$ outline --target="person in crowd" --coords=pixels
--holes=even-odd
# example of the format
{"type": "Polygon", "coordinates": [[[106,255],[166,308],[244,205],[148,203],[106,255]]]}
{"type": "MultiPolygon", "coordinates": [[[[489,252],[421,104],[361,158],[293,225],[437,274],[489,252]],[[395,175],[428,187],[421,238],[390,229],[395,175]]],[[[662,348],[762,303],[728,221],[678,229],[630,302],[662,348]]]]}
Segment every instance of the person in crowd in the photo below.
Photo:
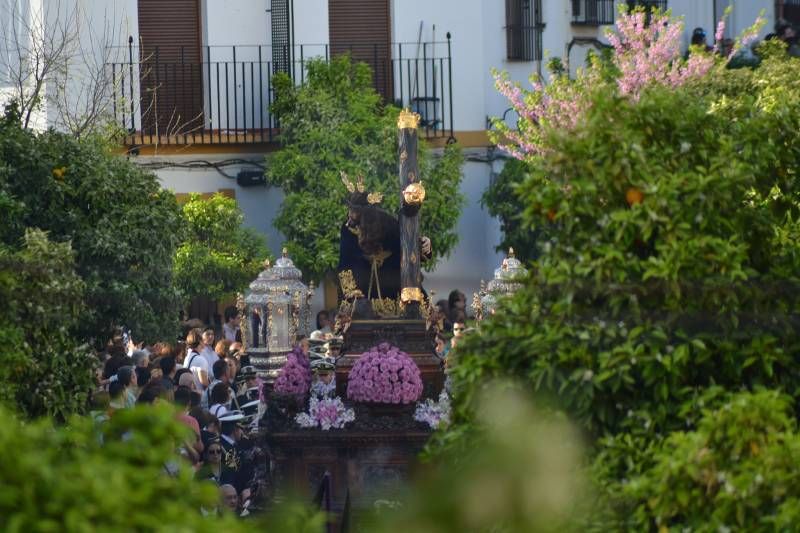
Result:
{"type": "Polygon", "coordinates": [[[210,413],[220,419],[229,412],[229,406],[231,398],[231,390],[228,384],[220,381],[215,385],[211,391],[209,400],[210,406],[208,410],[210,413]]]}
{"type": "Polygon", "coordinates": [[[234,306],[229,306],[224,311],[223,337],[226,340],[230,341],[231,343],[241,341],[241,335],[240,324],[241,318],[238,309],[234,306]]]}
{"type": "Polygon", "coordinates": [[[800,44],[798,44],[797,33],[794,27],[787,22],[781,21],[776,25],[775,32],[776,37],[782,41],[787,45],[787,53],[793,57],[800,57],[800,44]]]}
{"type": "MultiPolygon", "coordinates": [[[[176,388],[179,384],[180,386],[180,381],[183,376],[188,374],[191,378],[193,375],[192,371],[187,368],[177,368],[175,374],[173,378],[173,383],[176,388]]],[[[192,378],[192,383],[194,383],[193,380],[192,378]]],[[[176,365],[177,367],[177,362],[176,365]]]]}
{"type": "MultiPolygon", "coordinates": [[[[705,29],[698,27],[693,30],[692,35],[690,39],[690,51],[692,47],[696,47],[706,52],[712,51],[713,49],[707,42],[707,35],[705,29]]],[[[688,51],[687,54],[688,57],[688,51]]]]}
{"type": "Polygon", "coordinates": [[[243,344],[240,342],[235,342],[230,346],[229,351],[229,356],[237,359],[239,366],[245,366],[250,364],[249,356],[244,350],[243,344]]]}
{"type": "Polygon", "coordinates": [[[166,396],[166,392],[159,382],[151,382],[141,388],[136,403],[137,405],[148,404],[152,405],[156,403],[160,400],[170,400],[166,396]]]}
{"type": "Polygon", "coordinates": [[[205,408],[209,408],[211,404],[210,401],[211,393],[217,384],[222,383],[230,384],[230,378],[228,372],[228,363],[224,360],[219,360],[214,363],[212,371],[214,378],[202,395],[201,405],[205,408]]]}
{"type": "Polygon", "coordinates": [[[216,344],[214,350],[217,355],[219,359],[224,359],[228,358],[229,354],[229,349],[232,344],[232,342],[226,339],[220,339],[216,344]]]}
{"type": "Polygon", "coordinates": [[[196,407],[202,409],[201,403],[202,399],[202,394],[196,390],[196,383],[193,375],[190,371],[185,373],[181,374],[178,380],[178,386],[184,386],[190,389],[191,393],[191,401],[190,403],[192,408],[196,407]]]}
{"type": "Polygon", "coordinates": [[[185,445],[192,448],[198,455],[202,454],[204,447],[201,438],[201,433],[199,421],[188,413],[191,407],[192,391],[187,387],[179,387],[175,390],[174,397],[174,403],[179,410],[177,415],[177,419],[192,430],[195,438],[186,442],[185,445]]]}
{"type": "Polygon", "coordinates": [[[136,403],[138,388],[137,376],[133,366],[122,366],[117,373],[117,380],[125,389],[124,396],[125,400],[124,407],[133,407],[136,403]]]}
{"type": "Polygon", "coordinates": [[[238,514],[239,501],[236,489],[232,484],[224,484],[219,487],[221,501],[223,508],[228,510],[236,514],[238,514]]]}
{"type": "MultiPolygon", "coordinates": [[[[249,499],[249,494],[248,484],[252,476],[254,466],[243,460],[242,446],[243,430],[241,425],[244,417],[241,413],[232,412],[219,419],[221,427],[221,442],[223,449],[223,468],[229,472],[233,479],[232,483],[243,500],[249,499]]],[[[222,387],[221,384],[216,390],[222,387]]]]}
{"type": "Polygon", "coordinates": [[[114,376],[121,367],[129,365],[130,361],[124,348],[120,345],[111,345],[108,350],[109,356],[104,363],[103,378],[107,380],[114,376]]]}
{"type": "Polygon", "coordinates": [[[145,367],[134,366],[134,371],[136,375],[138,390],[140,390],[146,386],[151,380],[152,376],[150,369],[145,367]]]}
{"type": "Polygon", "coordinates": [[[228,357],[225,361],[228,367],[228,372],[229,384],[233,385],[237,376],[238,376],[240,366],[238,360],[232,357],[228,357]]]}
{"type": "Polygon", "coordinates": [[[243,405],[253,400],[258,398],[257,387],[258,389],[258,384],[257,373],[255,367],[247,365],[249,366],[243,366],[239,374],[239,377],[242,381],[237,390],[237,402],[239,405],[243,405]],[[254,394],[250,391],[255,391],[255,396],[254,394]]]}
{"type": "Polygon", "coordinates": [[[209,442],[203,455],[203,461],[202,465],[195,475],[195,479],[212,481],[218,485],[222,485],[222,461],[223,449],[219,438],[213,437],[209,442]]]}
{"type": "Polygon", "coordinates": [[[187,346],[184,339],[177,342],[176,346],[173,352],[176,359],[176,365],[179,368],[183,368],[183,364],[185,360],[187,353],[187,346]]]}
{"type": "Polygon", "coordinates": [[[451,291],[448,297],[448,309],[450,322],[455,323],[459,312],[465,312],[466,308],[466,297],[462,291],[456,290],[451,291]]]}
{"type": "Polygon", "coordinates": [[[149,366],[150,356],[150,351],[143,349],[139,349],[132,352],[131,358],[133,362],[133,366],[137,368],[146,368],[149,366]]]}
{"type": "Polygon", "coordinates": [[[174,379],[177,371],[175,359],[171,354],[166,356],[162,356],[159,360],[159,365],[162,375],[160,381],[161,385],[167,390],[174,390],[174,379]]]}
{"type": "Polygon", "coordinates": [[[220,424],[218,419],[207,411],[197,408],[190,411],[189,415],[195,417],[198,422],[201,429],[201,439],[205,448],[207,448],[213,440],[220,438],[220,424]]]}
{"type": "Polygon", "coordinates": [[[188,351],[187,356],[184,363],[184,367],[191,370],[194,378],[196,391],[203,392],[209,383],[209,377],[211,373],[211,365],[205,357],[201,355],[200,350],[203,344],[203,333],[198,329],[192,329],[188,334],[186,338],[186,343],[188,351]]]}
{"type": "Polygon", "coordinates": [[[210,369],[216,361],[220,359],[214,349],[215,335],[213,328],[206,328],[202,333],[202,338],[201,336],[202,343],[199,349],[200,354],[207,360],[210,369]]]}
{"type": "Polygon", "coordinates": [[[441,359],[446,359],[447,354],[449,350],[449,345],[447,341],[443,335],[437,332],[435,339],[435,352],[437,356],[441,359]]]}
{"type": "Polygon", "coordinates": [[[112,413],[117,410],[122,409],[126,407],[126,387],[117,380],[109,382],[108,392],[110,400],[109,403],[109,411],[112,413]]]}
{"type": "Polygon", "coordinates": [[[455,349],[457,345],[463,338],[467,329],[466,325],[464,320],[454,322],[453,327],[453,336],[451,339],[449,352],[455,349]]]}
{"type": "Polygon", "coordinates": [[[330,316],[327,310],[322,310],[317,313],[316,320],[317,330],[324,334],[332,332],[330,316]]]}

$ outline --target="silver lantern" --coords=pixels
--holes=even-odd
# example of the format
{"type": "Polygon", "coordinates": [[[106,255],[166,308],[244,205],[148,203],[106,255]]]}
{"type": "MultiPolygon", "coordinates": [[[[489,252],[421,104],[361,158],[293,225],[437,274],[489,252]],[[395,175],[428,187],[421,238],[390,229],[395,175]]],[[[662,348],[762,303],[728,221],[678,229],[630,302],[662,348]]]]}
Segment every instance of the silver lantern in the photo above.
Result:
{"type": "Polygon", "coordinates": [[[313,289],[306,286],[302,281],[301,271],[295,267],[284,247],[281,257],[272,265],[266,260],[265,268],[251,284],[244,300],[246,320],[244,331],[245,348],[250,358],[251,364],[257,368],[258,374],[269,382],[273,381],[286,360],[286,355],[293,348],[298,335],[308,335],[311,310],[310,302],[313,295],[313,289]]]}
{"type": "Polygon", "coordinates": [[[495,313],[499,299],[512,294],[524,286],[522,282],[527,273],[521,262],[515,256],[513,248],[510,248],[507,257],[503,259],[499,268],[495,269],[493,278],[486,287],[481,281],[481,291],[475,294],[473,300],[473,310],[478,320],[495,313]]]}

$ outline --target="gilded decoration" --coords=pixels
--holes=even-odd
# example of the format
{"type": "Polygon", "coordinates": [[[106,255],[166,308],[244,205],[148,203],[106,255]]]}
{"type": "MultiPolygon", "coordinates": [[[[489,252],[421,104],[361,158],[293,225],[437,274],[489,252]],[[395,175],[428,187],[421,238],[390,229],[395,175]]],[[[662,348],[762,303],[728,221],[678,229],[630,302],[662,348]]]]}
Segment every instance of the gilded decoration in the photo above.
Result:
{"type": "Polygon", "coordinates": [[[400,112],[398,119],[397,125],[398,129],[417,129],[421,118],[419,114],[410,111],[407,107],[400,112]]]}
{"type": "Polygon", "coordinates": [[[401,302],[397,300],[389,298],[382,298],[380,299],[372,299],[371,302],[373,312],[381,318],[391,318],[400,316],[402,308],[401,302]]]}
{"type": "Polygon", "coordinates": [[[421,181],[417,183],[410,183],[403,191],[403,198],[405,203],[409,205],[421,205],[426,197],[426,191],[421,181]]]}
{"type": "Polygon", "coordinates": [[[368,193],[367,199],[368,203],[374,205],[379,204],[381,203],[383,198],[383,194],[379,192],[368,193]]]}
{"type": "Polygon", "coordinates": [[[404,287],[401,292],[401,300],[404,304],[412,302],[423,302],[423,295],[422,290],[418,287],[404,287]]]}
{"type": "Polygon", "coordinates": [[[350,270],[346,270],[339,273],[340,286],[345,299],[350,300],[363,297],[363,293],[358,288],[354,278],[353,272],[350,270]]]}

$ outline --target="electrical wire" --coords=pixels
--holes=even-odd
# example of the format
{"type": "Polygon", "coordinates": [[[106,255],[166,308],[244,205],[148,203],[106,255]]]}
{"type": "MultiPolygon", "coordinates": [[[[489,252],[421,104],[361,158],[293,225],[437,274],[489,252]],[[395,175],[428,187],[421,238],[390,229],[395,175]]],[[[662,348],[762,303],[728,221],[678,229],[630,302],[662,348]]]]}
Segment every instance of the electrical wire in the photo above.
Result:
{"type": "Polygon", "coordinates": [[[228,174],[223,169],[226,167],[238,165],[247,165],[266,171],[266,166],[256,161],[238,158],[232,158],[213,162],[205,160],[192,160],[180,162],[166,161],[161,161],[142,163],[138,164],[143,168],[151,170],[172,169],[213,169],[226,178],[235,180],[237,176],[228,174]]]}

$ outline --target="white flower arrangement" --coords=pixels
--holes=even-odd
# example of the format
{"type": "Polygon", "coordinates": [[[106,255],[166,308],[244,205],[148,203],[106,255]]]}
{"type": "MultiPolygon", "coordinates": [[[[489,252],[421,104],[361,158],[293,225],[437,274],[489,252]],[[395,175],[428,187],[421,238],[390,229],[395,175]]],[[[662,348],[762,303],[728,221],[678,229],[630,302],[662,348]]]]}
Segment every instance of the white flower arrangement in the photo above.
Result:
{"type": "Polygon", "coordinates": [[[428,399],[418,404],[414,416],[415,421],[426,423],[434,430],[449,425],[450,421],[451,411],[450,397],[444,389],[440,394],[438,401],[428,399]]]}
{"type": "Polygon", "coordinates": [[[341,429],[348,423],[355,421],[355,414],[353,409],[346,408],[339,397],[331,398],[324,398],[320,399],[313,395],[310,400],[308,412],[299,414],[295,417],[295,421],[300,427],[307,428],[314,428],[318,427],[326,431],[332,428],[341,429]]]}
{"type": "Polygon", "coordinates": [[[311,396],[322,398],[326,398],[333,397],[335,393],[336,387],[336,382],[335,377],[327,384],[321,380],[316,380],[312,385],[310,390],[311,396]]]}

